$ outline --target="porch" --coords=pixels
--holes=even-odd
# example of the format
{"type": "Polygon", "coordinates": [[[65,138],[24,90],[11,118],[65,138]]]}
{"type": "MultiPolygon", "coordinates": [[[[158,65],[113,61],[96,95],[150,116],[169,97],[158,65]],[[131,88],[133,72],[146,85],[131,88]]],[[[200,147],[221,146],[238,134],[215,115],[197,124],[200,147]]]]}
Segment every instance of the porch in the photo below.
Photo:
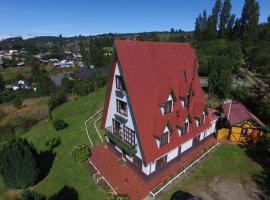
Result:
{"type": "Polygon", "coordinates": [[[168,165],[166,169],[160,171],[158,175],[151,178],[152,179],[147,180],[141,177],[141,175],[132,168],[125,162],[122,159],[120,155],[111,150],[108,144],[102,144],[91,148],[92,154],[90,158],[91,162],[96,166],[99,171],[106,179],[112,186],[117,193],[122,194],[128,194],[132,200],[140,200],[147,196],[150,190],[162,183],[167,179],[171,178],[171,175],[176,173],[180,169],[186,166],[201,155],[203,154],[203,149],[204,149],[212,145],[217,140],[213,137],[209,137],[204,141],[199,144],[194,148],[190,149],[185,155],[181,157],[181,160],[174,162],[173,165],[168,165]]]}

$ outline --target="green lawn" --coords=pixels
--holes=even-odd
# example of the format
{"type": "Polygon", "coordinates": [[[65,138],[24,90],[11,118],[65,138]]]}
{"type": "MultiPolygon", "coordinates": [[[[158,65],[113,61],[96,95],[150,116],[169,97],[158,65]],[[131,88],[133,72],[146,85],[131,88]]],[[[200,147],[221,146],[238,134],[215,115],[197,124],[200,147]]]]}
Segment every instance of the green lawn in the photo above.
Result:
{"type": "MultiPolygon", "coordinates": [[[[97,199],[105,199],[105,192],[96,185],[89,173],[83,165],[83,164],[73,161],[71,156],[72,148],[75,144],[85,143],[89,144],[89,142],[85,132],[84,121],[90,117],[97,109],[103,106],[105,94],[105,90],[104,88],[91,95],[85,96],[78,99],[69,101],[55,109],[52,114],[53,118],[56,119],[62,118],[69,124],[68,128],[58,132],[54,130],[50,122],[44,122],[40,123],[23,136],[28,140],[33,143],[36,148],[39,152],[48,150],[44,143],[45,143],[46,138],[51,138],[55,136],[61,136],[61,144],[53,150],[56,154],[56,155],[51,168],[48,174],[41,182],[34,186],[34,190],[49,196],[61,190],[66,185],[74,188],[78,192],[80,200],[97,199]]],[[[0,199],[8,199],[3,184],[0,184],[0,199]]],[[[95,141],[96,145],[98,142],[96,133],[91,127],[90,134],[95,141]]]]}
{"type": "Polygon", "coordinates": [[[214,152],[209,154],[205,160],[199,165],[195,166],[195,168],[193,172],[183,179],[181,183],[180,182],[170,189],[163,194],[160,199],[170,199],[170,197],[174,192],[179,190],[184,191],[189,191],[193,185],[198,183],[204,181],[210,180],[215,177],[221,177],[232,180],[236,180],[243,184],[251,180],[253,175],[257,175],[261,173],[261,167],[256,163],[249,158],[245,152],[246,151],[238,146],[226,144],[222,144],[214,152]]]}

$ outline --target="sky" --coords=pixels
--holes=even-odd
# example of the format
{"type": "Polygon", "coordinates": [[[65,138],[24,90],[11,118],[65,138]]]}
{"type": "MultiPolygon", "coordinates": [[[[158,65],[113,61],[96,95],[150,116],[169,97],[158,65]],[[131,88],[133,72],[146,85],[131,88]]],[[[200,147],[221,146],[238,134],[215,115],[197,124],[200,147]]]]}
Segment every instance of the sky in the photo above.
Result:
{"type": "MultiPolygon", "coordinates": [[[[112,32],[113,33],[144,32],[142,31],[169,31],[172,27],[186,31],[194,30],[194,23],[197,16],[205,9],[209,14],[216,0],[138,0],[134,1],[126,0],[38,0],[0,0],[0,39],[8,37],[21,36],[25,38],[46,35],[57,35],[62,34],[63,36],[86,35],[93,35],[112,32]]],[[[270,0],[257,0],[260,4],[260,22],[265,22],[270,13],[270,0]]],[[[231,0],[232,6],[232,12],[238,17],[240,17],[244,0],[231,0]]]]}

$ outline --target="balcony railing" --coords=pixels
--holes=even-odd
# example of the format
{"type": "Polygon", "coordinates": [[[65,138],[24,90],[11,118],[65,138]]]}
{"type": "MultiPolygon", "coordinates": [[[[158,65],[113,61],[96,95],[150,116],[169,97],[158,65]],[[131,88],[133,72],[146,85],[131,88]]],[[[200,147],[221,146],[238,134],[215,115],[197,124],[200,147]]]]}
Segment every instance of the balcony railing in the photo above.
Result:
{"type": "Polygon", "coordinates": [[[117,114],[114,114],[116,120],[117,120],[123,124],[126,124],[128,120],[128,119],[116,113],[117,114]]]}
{"type": "Polygon", "coordinates": [[[106,136],[120,148],[127,154],[130,156],[131,156],[135,155],[137,151],[136,150],[135,146],[133,146],[129,144],[124,141],[123,141],[121,137],[107,130],[106,132],[106,136]]]}

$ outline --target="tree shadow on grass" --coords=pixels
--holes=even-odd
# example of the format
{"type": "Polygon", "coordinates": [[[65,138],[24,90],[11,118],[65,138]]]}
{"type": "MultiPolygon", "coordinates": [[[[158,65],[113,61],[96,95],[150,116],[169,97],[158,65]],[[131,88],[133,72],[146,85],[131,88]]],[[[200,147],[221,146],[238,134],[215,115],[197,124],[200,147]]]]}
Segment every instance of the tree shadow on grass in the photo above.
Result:
{"type": "Polygon", "coordinates": [[[78,200],[78,192],[73,188],[69,186],[64,186],[61,190],[49,198],[48,200],[78,200]]]}
{"type": "Polygon", "coordinates": [[[252,159],[260,165],[263,169],[260,174],[255,174],[253,175],[253,179],[260,188],[265,194],[265,195],[270,196],[270,151],[268,145],[264,144],[265,143],[261,143],[256,145],[251,145],[246,148],[246,154],[252,159]]]}
{"type": "Polygon", "coordinates": [[[51,150],[43,151],[38,154],[38,164],[40,172],[39,177],[37,181],[38,182],[42,181],[49,173],[54,161],[55,157],[56,157],[56,153],[51,150]]]}

